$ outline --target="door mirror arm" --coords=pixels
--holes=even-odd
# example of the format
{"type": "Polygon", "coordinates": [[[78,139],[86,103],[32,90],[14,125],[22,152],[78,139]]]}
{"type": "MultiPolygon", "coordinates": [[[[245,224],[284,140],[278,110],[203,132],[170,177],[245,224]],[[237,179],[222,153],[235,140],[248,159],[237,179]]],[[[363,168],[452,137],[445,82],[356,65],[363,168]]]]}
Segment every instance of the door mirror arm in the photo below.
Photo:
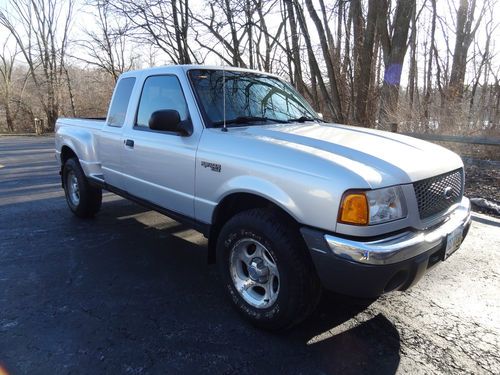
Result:
{"type": "Polygon", "coordinates": [[[190,118],[180,122],[179,126],[179,130],[178,130],[181,136],[191,136],[193,133],[193,126],[192,122],[190,118]]]}

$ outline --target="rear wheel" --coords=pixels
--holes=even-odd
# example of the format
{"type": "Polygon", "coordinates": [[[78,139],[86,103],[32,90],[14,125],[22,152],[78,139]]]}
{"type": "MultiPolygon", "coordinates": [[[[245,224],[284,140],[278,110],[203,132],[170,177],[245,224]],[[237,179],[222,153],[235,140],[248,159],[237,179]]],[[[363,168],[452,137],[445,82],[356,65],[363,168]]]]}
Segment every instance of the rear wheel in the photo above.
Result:
{"type": "Polygon", "coordinates": [[[298,229],[277,212],[269,209],[254,209],[237,214],[226,223],[219,234],[217,245],[217,261],[220,273],[226,289],[235,307],[245,318],[258,327],[273,330],[287,328],[305,319],[314,309],[318,303],[321,290],[319,281],[298,229]]]}
{"type": "Polygon", "coordinates": [[[93,217],[100,209],[102,201],[102,193],[101,189],[90,185],[77,159],[75,158],[70,158],[65,163],[63,169],[63,181],[66,199],[68,205],[71,210],[76,216],[84,218],[93,217]]]}

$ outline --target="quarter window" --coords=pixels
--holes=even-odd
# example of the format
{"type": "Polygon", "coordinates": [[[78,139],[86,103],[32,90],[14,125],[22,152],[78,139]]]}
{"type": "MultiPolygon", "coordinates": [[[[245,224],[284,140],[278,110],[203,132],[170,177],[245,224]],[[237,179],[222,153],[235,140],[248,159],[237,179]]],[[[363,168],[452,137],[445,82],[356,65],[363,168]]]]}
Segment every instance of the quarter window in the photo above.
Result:
{"type": "Polygon", "coordinates": [[[131,77],[129,78],[124,78],[119,81],[115,90],[108,117],[108,125],[111,126],[119,127],[123,126],[129,102],[130,97],[135,83],[135,78],[131,77]]]}
{"type": "Polygon", "coordinates": [[[181,121],[188,120],[188,115],[187,104],[181,86],[176,76],[169,75],[163,76],[152,76],[147,78],[144,84],[138,109],[136,124],[139,127],[149,128],[149,120],[153,112],[160,110],[175,110],[179,112],[181,121]]]}

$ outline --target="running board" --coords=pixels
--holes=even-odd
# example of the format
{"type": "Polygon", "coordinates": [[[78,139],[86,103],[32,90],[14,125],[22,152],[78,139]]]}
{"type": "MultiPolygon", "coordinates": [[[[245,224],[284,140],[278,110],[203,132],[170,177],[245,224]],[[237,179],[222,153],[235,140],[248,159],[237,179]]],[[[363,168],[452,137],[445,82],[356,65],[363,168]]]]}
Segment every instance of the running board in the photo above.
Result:
{"type": "Polygon", "coordinates": [[[100,183],[101,184],[105,183],[105,180],[103,175],[101,174],[94,174],[89,176],[90,179],[96,180],[96,183],[100,183]]]}
{"type": "Polygon", "coordinates": [[[134,202],[140,205],[160,213],[170,218],[198,231],[208,238],[211,225],[197,220],[193,218],[162,207],[156,204],[130,194],[128,192],[108,184],[104,180],[102,175],[92,175],[88,177],[90,184],[105,190],[109,191],[134,202]]]}

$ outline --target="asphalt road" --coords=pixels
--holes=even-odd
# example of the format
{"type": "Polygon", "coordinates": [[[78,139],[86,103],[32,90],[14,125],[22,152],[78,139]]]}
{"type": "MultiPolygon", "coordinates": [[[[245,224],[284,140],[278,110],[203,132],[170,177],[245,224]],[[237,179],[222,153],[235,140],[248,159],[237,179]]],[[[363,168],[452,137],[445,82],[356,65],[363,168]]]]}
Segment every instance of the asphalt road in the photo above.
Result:
{"type": "Polygon", "coordinates": [[[471,231],[460,250],[425,276],[420,283],[406,293],[396,292],[374,301],[360,301],[327,294],[312,318],[289,332],[272,334],[255,329],[240,318],[224,297],[214,266],[206,263],[206,240],[199,234],[165,217],[106,192],[102,210],[95,219],[86,221],[73,217],[66,205],[55,162],[52,137],[0,137],[0,373],[17,374],[127,374],[164,373],[270,374],[293,373],[313,374],[350,373],[500,373],[500,221],[483,215],[475,215],[471,231]]]}

